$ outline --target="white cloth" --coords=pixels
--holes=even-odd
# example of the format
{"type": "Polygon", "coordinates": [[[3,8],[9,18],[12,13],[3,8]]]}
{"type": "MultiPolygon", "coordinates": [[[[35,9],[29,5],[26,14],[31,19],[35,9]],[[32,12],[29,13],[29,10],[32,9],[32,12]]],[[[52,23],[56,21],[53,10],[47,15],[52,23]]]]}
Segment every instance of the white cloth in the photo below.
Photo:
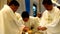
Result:
{"type": "Polygon", "coordinates": [[[58,8],[56,7],[52,7],[54,8],[50,11],[48,11],[46,10],[43,14],[40,24],[40,26],[45,27],[47,27],[47,34],[60,34],[60,12],[58,8]]]}
{"type": "Polygon", "coordinates": [[[3,33],[2,34],[21,34],[21,30],[19,29],[22,27],[19,27],[23,24],[19,25],[18,24],[19,22],[18,21],[15,14],[14,14],[12,10],[8,5],[4,5],[3,9],[0,11],[1,15],[0,16],[1,16],[0,21],[0,23],[2,23],[2,32],[1,29],[0,31],[1,31],[0,34],[2,33],[1,32],[3,33]]]}

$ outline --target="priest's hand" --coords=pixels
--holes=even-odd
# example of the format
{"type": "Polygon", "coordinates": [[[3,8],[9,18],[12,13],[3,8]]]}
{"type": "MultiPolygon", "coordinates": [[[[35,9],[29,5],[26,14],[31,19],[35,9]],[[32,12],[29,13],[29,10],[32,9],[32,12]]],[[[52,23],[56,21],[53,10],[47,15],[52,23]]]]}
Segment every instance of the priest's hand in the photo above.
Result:
{"type": "Polygon", "coordinates": [[[27,32],[29,29],[30,28],[25,26],[23,30],[23,31],[27,32]]]}
{"type": "Polygon", "coordinates": [[[41,26],[40,26],[36,28],[39,30],[41,30],[41,26]]]}
{"type": "Polygon", "coordinates": [[[48,28],[45,27],[42,27],[40,26],[36,29],[44,31],[48,28]]]}
{"type": "Polygon", "coordinates": [[[45,27],[41,27],[42,32],[43,31],[47,30],[47,28],[45,27]]]}

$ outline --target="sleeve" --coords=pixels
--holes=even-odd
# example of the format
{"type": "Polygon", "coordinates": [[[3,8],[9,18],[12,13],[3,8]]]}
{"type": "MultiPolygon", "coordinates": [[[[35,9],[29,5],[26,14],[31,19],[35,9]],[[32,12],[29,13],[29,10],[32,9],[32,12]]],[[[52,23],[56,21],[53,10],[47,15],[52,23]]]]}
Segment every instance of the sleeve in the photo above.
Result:
{"type": "Polygon", "coordinates": [[[23,27],[21,26],[25,27],[24,22],[23,24],[22,19],[19,19],[18,23],[17,23],[19,27],[23,27]]]}
{"type": "Polygon", "coordinates": [[[40,23],[39,27],[40,26],[44,27],[47,23],[47,12],[44,12],[41,19],[40,23]]]}
{"type": "Polygon", "coordinates": [[[22,17],[21,16],[19,13],[15,12],[15,14],[18,20],[22,17]]]}

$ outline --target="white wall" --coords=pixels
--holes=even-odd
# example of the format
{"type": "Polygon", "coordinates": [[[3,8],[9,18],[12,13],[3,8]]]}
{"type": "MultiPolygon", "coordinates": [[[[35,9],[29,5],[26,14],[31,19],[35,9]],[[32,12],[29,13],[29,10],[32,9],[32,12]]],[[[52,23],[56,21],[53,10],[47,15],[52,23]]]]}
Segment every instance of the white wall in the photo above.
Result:
{"type": "Polygon", "coordinates": [[[17,11],[17,12],[21,14],[24,10],[25,12],[25,0],[16,0],[18,1],[20,5],[17,11]]]}

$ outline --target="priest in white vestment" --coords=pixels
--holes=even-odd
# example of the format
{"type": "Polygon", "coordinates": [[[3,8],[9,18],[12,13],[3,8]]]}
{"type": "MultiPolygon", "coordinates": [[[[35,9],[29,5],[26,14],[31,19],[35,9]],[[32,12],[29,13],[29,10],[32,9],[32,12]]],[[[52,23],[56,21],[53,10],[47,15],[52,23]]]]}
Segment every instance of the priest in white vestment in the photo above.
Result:
{"type": "Polygon", "coordinates": [[[60,12],[59,9],[57,7],[54,7],[52,3],[51,0],[43,0],[43,4],[45,8],[48,9],[44,11],[43,15],[42,15],[42,19],[41,19],[40,26],[42,27],[40,28],[42,31],[45,31],[45,34],[60,34],[60,12]],[[45,27],[47,27],[45,28],[45,27]],[[47,28],[47,29],[46,29],[47,28]]]}
{"type": "Polygon", "coordinates": [[[25,28],[22,30],[26,32],[27,31],[29,33],[35,34],[35,32],[37,32],[38,21],[33,19],[35,18],[30,16],[29,15],[26,11],[22,13],[22,19],[20,19],[20,23],[19,24],[21,23],[25,25],[25,28]]]}
{"type": "Polygon", "coordinates": [[[0,19],[0,25],[1,23],[0,30],[0,34],[21,34],[22,30],[23,30],[24,26],[23,24],[18,25],[20,24],[18,24],[19,22],[15,14],[15,12],[18,8],[19,7],[19,3],[16,1],[11,1],[9,5],[8,7],[8,5],[4,5],[4,6],[0,12],[1,13],[0,16],[1,16],[0,19]],[[21,28],[22,28],[22,29],[21,30],[21,28]]]}

